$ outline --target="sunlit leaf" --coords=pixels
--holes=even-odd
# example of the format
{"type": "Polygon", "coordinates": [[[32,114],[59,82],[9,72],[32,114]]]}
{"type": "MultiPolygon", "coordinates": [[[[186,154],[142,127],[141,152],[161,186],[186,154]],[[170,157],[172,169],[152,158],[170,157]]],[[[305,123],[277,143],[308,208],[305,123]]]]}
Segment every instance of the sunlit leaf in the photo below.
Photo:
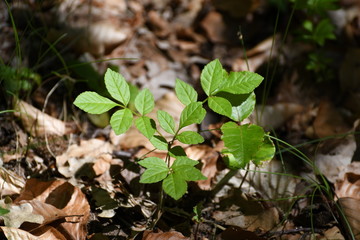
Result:
{"type": "Polygon", "coordinates": [[[254,157],[263,142],[264,136],[264,132],[262,128],[256,125],[251,125],[247,124],[239,126],[233,122],[227,122],[220,128],[223,134],[222,139],[226,148],[226,151],[234,155],[235,158],[241,162],[246,164],[250,162],[254,157]]]}
{"type": "Polygon", "coordinates": [[[153,137],[149,139],[149,140],[155,148],[159,149],[160,150],[167,150],[168,148],[168,144],[165,138],[162,137],[157,135],[154,135],[153,137]]]}
{"type": "Polygon", "coordinates": [[[193,102],[195,103],[191,103],[185,107],[181,114],[180,119],[180,128],[182,128],[184,127],[195,123],[200,124],[204,118],[206,114],[206,112],[204,108],[202,107],[202,103],[200,102],[193,102]]]}
{"type": "Polygon", "coordinates": [[[143,89],[143,90],[139,92],[135,99],[135,106],[137,110],[138,110],[140,114],[145,115],[149,113],[153,110],[154,106],[154,98],[152,94],[149,90],[150,89],[143,89]]]}
{"type": "Polygon", "coordinates": [[[138,162],[143,167],[147,168],[140,178],[140,183],[153,183],[158,182],[164,179],[167,175],[169,171],[169,170],[166,164],[162,159],[155,157],[150,157],[145,159],[138,162]]]}
{"type": "Polygon", "coordinates": [[[241,122],[242,121],[250,115],[253,111],[255,107],[256,101],[256,97],[254,93],[255,92],[253,92],[249,94],[233,94],[225,92],[220,92],[216,95],[226,99],[230,102],[231,106],[231,114],[230,118],[235,121],[241,122]]]}
{"type": "Polygon", "coordinates": [[[116,106],[118,106],[118,104],[112,101],[111,100],[100,95],[95,92],[94,92],[87,91],[82,93],[78,96],[77,97],[74,102],[74,105],[86,112],[93,114],[100,114],[105,112],[116,106]]]}
{"type": "Polygon", "coordinates": [[[119,101],[125,105],[125,106],[129,103],[130,99],[130,92],[129,85],[121,74],[114,71],[109,68],[108,68],[105,74],[105,85],[107,90],[113,98],[119,101]]]}
{"type": "Polygon", "coordinates": [[[219,97],[211,96],[210,98],[209,96],[208,103],[209,107],[215,112],[222,115],[229,117],[231,117],[232,109],[231,103],[226,99],[221,97],[219,97]]]}
{"type": "Polygon", "coordinates": [[[151,139],[154,134],[156,130],[156,125],[154,120],[146,116],[141,116],[143,117],[140,117],[135,120],[135,124],[137,128],[146,138],[151,139]]]}
{"type": "Polygon", "coordinates": [[[224,91],[222,92],[227,92],[235,94],[242,94],[251,93],[255,88],[259,86],[263,79],[263,77],[258,74],[251,72],[245,71],[241,71],[243,72],[231,72],[228,77],[217,91],[217,92],[224,91]]]}
{"type": "Polygon", "coordinates": [[[198,95],[194,88],[188,84],[183,81],[176,79],[175,90],[177,98],[185,105],[187,105],[193,102],[196,102],[198,97],[198,95]]]}
{"type": "Polygon", "coordinates": [[[183,143],[188,144],[196,144],[204,142],[204,138],[201,135],[196,132],[190,131],[186,131],[182,132],[176,136],[176,139],[183,143]]]}
{"type": "Polygon", "coordinates": [[[177,173],[175,172],[171,174],[170,174],[163,180],[163,184],[162,184],[164,192],[176,200],[180,199],[186,192],[187,190],[187,184],[186,182],[181,175],[181,173],[177,173]]]}
{"type": "Polygon", "coordinates": [[[133,118],[132,112],[128,109],[126,108],[116,111],[111,117],[110,122],[111,126],[116,134],[118,135],[124,133],[131,127],[133,118]]]}
{"type": "Polygon", "coordinates": [[[257,165],[264,161],[268,161],[272,159],[274,157],[275,151],[276,150],[274,144],[270,138],[266,136],[265,136],[262,144],[259,149],[254,156],[253,160],[252,161],[257,165]]]}
{"type": "Polygon", "coordinates": [[[162,129],[163,129],[167,132],[171,134],[175,134],[175,122],[172,116],[168,113],[164,111],[160,110],[158,110],[157,113],[157,118],[162,129]]]}
{"type": "Polygon", "coordinates": [[[200,82],[203,89],[205,93],[209,96],[211,96],[223,82],[223,78],[224,74],[222,66],[219,60],[215,59],[206,65],[202,71],[200,78],[200,82]]]}

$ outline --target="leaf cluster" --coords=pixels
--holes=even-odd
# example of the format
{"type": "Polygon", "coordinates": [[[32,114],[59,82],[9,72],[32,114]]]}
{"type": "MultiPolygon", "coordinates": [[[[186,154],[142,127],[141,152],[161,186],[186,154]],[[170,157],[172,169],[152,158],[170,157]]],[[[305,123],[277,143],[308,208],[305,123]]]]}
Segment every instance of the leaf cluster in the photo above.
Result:
{"type": "Polygon", "coordinates": [[[201,74],[200,84],[208,97],[203,101],[199,101],[197,93],[193,87],[176,78],[175,90],[176,96],[185,107],[181,113],[178,126],[173,117],[167,112],[160,110],[156,111],[158,127],[155,120],[147,116],[154,108],[154,97],[148,89],[143,89],[134,97],[127,82],[122,75],[110,69],[105,73],[105,86],[112,99],[106,98],[94,92],[83,92],[75,99],[74,104],[81,109],[91,114],[100,114],[108,111],[115,107],[121,108],[111,115],[110,123],[116,134],[124,133],[134,124],[139,131],[149,140],[156,149],[167,151],[167,156],[165,160],[154,157],[148,157],[138,162],[146,169],[140,178],[140,183],[151,183],[162,182],[162,188],[168,195],[175,199],[181,198],[187,191],[187,181],[194,181],[206,179],[195,166],[198,162],[187,157],[184,150],[178,146],[174,146],[175,140],[185,144],[199,144],[205,140],[198,132],[190,131],[184,131],[184,127],[194,124],[200,124],[206,116],[205,104],[215,112],[227,117],[235,122],[229,122],[221,128],[226,149],[224,151],[229,160],[229,167],[238,169],[243,167],[251,161],[257,164],[262,161],[271,159],[274,153],[274,147],[271,140],[267,138],[262,128],[255,125],[238,125],[236,122],[240,122],[249,116],[253,110],[256,102],[254,90],[262,82],[263,77],[255,73],[245,71],[227,73],[217,58],[205,66],[201,74]],[[160,128],[172,136],[169,141],[161,133],[160,128]],[[131,99],[134,99],[135,110],[129,104],[131,99]]]}

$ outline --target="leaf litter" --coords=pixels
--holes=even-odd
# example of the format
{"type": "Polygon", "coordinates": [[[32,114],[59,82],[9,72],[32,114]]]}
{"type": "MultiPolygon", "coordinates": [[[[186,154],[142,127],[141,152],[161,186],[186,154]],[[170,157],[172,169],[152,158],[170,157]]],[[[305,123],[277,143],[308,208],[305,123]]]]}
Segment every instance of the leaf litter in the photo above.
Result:
{"type": "MultiPolygon", "coordinates": [[[[293,41],[281,42],[283,36],[275,34],[261,23],[270,18],[271,7],[262,1],[203,1],[153,1],[142,0],[130,1],[114,0],[85,2],[64,0],[55,5],[53,1],[45,1],[52,13],[34,11],[35,16],[51,19],[47,39],[51,41],[66,33],[66,38],[60,44],[68,46],[78,55],[90,54],[90,59],[109,58],[138,58],[127,61],[119,59],[111,61],[131,83],[142,88],[148,87],[157,100],[153,114],[159,109],[167,112],[179,123],[184,105],[175,98],[173,92],[176,77],[197,87],[202,67],[212,59],[220,58],[227,68],[234,71],[249,70],[265,74],[263,66],[277,64],[286,71],[275,83],[267,105],[258,105],[256,112],[242,123],[258,123],[269,131],[276,130],[279,138],[299,146],[314,162],[314,166],[294,160],[285,147],[275,160],[260,166],[250,165],[247,172],[239,170],[219,192],[212,192],[227,173],[221,151],[224,144],[215,131],[207,135],[205,144],[191,145],[181,144],[190,158],[201,162],[201,171],[208,179],[199,181],[191,185],[187,196],[179,202],[169,202],[168,211],[158,223],[159,230],[147,230],[159,201],[156,186],[139,184],[142,169],[136,162],[142,155],[164,158],[162,151],[150,152],[154,148],[135,128],[120,136],[104,131],[92,138],[94,127],[86,121],[69,122],[59,118],[59,109],[46,108],[45,113],[24,101],[18,102],[16,115],[22,123],[12,122],[17,132],[10,141],[5,141],[5,134],[1,134],[1,196],[4,206],[12,212],[0,217],[2,224],[1,229],[7,239],[103,239],[109,237],[144,239],[228,239],[243,238],[262,239],[268,237],[279,239],[317,238],[322,239],[345,239],[349,230],[343,227],[345,219],[336,215],[345,214],[357,240],[360,219],[356,215],[358,202],[357,141],[350,133],[357,130],[355,122],[358,112],[357,60],[359,36],[359,28],[356,3],[345,3],[339,13],[345,15],[344,24],[336,17],[337,26],[355,46],[328,52],[343,60],[338,68],[339,83],[309,83],[299,60],[309,53],[309,46],[293,41]],[[59,135],[70,143],[59,141],[50,145],[61,145],[66,149],[52,155],[40,154],[39,148],[27,149],[27,138],[52,135],[59,135]],[[333,197],[324,200],[324,192],[311,196],[313,179],[319,179],[319,172],[334,186],[333,197]],[[239,25],[244,26],[240,34],[250,47],[247,52],[247,63],[237,35],[239,25]],[[201,201],[204,205],[197,222],[192,219],[192,208],[201,201]],[[321,220],[325,211],[333,212],[339,221],[321,220]],[[339,84],[343,97],[335,101],[333,90],[339,84]],[[343,210],[339,212],[327,202],[338,202],[343,210]],[[314,144],[302,144],[320,138],[331,138],[314,144]],[[313,218],[320,219],[314,228],[308,227],[313,218]],[[33,165],[50,168],[50,171],[36,170],[33,165]],[[311,173],[315,165],[319,170],[316,174],[311,173]],[[15,217],[20,208],[21,217],[15,217]]],[[[220,129],[224,119],[206,117],[210,124],[200,130],[220,129]]],[[[102,73],[109,63],[95,63],[91,66],[102,73]]],[[[7,46],[2,44],[1,55],[8,60],[7,46]]],[[[35,10],[36,4],[28,0],[29,7],[35,10]]],[[[189,130],[197,130],[199,126],[190,125],[189,130]]],[[[15,11],[23,5],[13,4],[15,11]]],[[[45,104],[45,99],[32,99],[45,104]]],[[[11,27],[7,26],[4,32],[11,32],[11,27]]],[[[257,93],[258,100],[262,93],[257,93]]]]}

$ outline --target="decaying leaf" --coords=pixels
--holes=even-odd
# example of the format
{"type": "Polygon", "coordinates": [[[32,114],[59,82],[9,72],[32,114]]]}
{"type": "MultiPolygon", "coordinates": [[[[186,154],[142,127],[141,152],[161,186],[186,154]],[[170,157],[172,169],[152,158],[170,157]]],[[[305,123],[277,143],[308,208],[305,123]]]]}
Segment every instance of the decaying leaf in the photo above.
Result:
{"type": "Polygon", "coordinates": [[[13,172],[2,167],[0,167],[0,190],[1,196],[3,196],[15,194],[19,194],[20,192],[23,188],[25,184],[25,180],[13,172]]]}
{"type": "Polygon", "coordinates": [[[328,101],[324,101],[320,103],[318,112],[314,122],[313,125],[315,133],[318,138],[322,138],[332,136],[338,134],[342,134],[348,132],[351,128],[346,122],[340,111],[336,108],[328,101]]]}
{"type": "Polygon", "coordinates": [[[256,107],[254,112],[249,117],[250,121],[264,127],[267,130],[276,129],[283,125],[285,122],[295,115],[301,113],[304,109],[303,105],[292,103],[280,103],[270,106],[270,105],[262,107],[260,105],[256,107]]]}
{"type": "Polygon", "coordinates": [[[44,221],[44,217],[33,212],[33,208],[31,204],[29,203],[23,203],[18,205],[12,204],[6,204],[4,200],[0,200],[0,206],[10,211],[2,216],[0,216],[4,221],[6,227],[17,228],[19,228],[24,222],[28,222],[42,224],[44,221]]]}
{"type": "Polygon", "coordinates": [[[162,232],[160,229],[159,232],[155,232],[148,230],[146,230],[143,235],[143,236],[142,240],[174,240],[187,239],[191,239],[184,236],[179,232],[174,231],[166,232],[162,232]]]}
{"type": "Polygon", "coordinates": [[[81,168],[86,168],[85,176],[94,177],[103,173],[109,169],[112,158],[111,153],[112,155],[113,147],[109,142],[97,139],[91,139],[89,140],[83,140],[80,142],[80,146],[76,144],[71,145],[66,152],[61,155],[56,157],[56,161],[59,172],[68,178],[75,177],[76,174],[83,174],[80,172],[81,168]],[[84,165],[89,164],[88,168],[84,165]]]}
{"type": "Polygon", "coordinates": [[[55,135],[62,136],[73,132],[72,128],[64,122],[48,115],[42,112],[31,105],[21,100],[20,99],[15,107],[16,110],[15,115],[20,118],[24,127],[28,132],[34,136],[45,136],[45,134],[49,135],[53,134],[55,135]]]}
{"type": "Polygon", "coordinates": [[[65,237],[54,228],[49,226],[49,227],[44,228],[40,230],[42,231],[37,230],[34,232],[30,233],[26,231],[22,230],[18,228],[4,227],[0,227],[0,228],[5,235],[7,239],[11,240],[12,239],[16,239],[37,240],[67,240],[65,237]]]}
{"type": "Polygon", "coordinates": [[[223,222],[227,225],[236,226],[249,231],[261,230],[265,232],[270,230],[276,226],[279,222],[279,213],[277,209],[273,207],[265,210],[256,215],[246,215],[238,211],[215,211],[213,216],[215,220],[223,222]]]}
{"type": "Polygon", "coordinates": [[[315,163],[321,173],[326,176],[329,181],[333,183],[338,179],[339,175],[351,162],[353,156],[356,149],[356,144],[353,136],[348,136],[344,141],[329,152],[325,153],[317,153],[314,158],[315,158],[315,163]]]}
{"type": "Polygon", "coordinates": [[[60,217],[65,219],[66,221],[55,224],[58,231],[62,233],[68,239],[73,239],[80,240],[85,239],[87,233],[86,228],[90,213],[90,207],[85,196],[80,189],[63,180],[56,180],[45,182],[40,181],[36,179],[29,179],[26,183],[24,190],[19,197],[15,199],[14,204],[27,204],[31,206],[34,211],[48,221],[53,222],[60,217]],[[48,209],[51,212],[47,212],[48,209]]]}

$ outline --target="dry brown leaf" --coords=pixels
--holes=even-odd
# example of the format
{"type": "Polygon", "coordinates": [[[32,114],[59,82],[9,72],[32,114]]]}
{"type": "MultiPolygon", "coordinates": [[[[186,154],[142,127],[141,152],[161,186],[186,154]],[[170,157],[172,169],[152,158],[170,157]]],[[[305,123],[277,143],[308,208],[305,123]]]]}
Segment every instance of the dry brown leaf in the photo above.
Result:
{"type": "Polygon", "coordinates": [[[150,26],[154,27],[153,28],[153,32],[158,36],[162,38],[167,36],[170,32],[170,28],[169,23],[162,18],[157,11],[152,10],[147,13],[147,16],[149,20],[150,26]]]}
{"type": "Polygon", "coordinates": [[[67,34],[66,40],[68,44],[74,46],[74,49],[78,51],[89,52],[98,56],[103,54],[124,41],[132,35],[132,31],[127,21],[118,21],[126,17],[126,13],[127,7],[126,2],[121,0],[117,1],[112,0],[100,1],[93,1],[86,3],[79,1],[66,0],[61,2],[55,10],[56,14],[59,17],[54,21],[60,23],[63,28],[58,31],[53,30],[48,35],[49,40],[56,40],[64,34],[67,34]]]}
{"type": "MultiPolygon", "coordinates": [[[[43,182],[36,179],[29,179],[26,183],[24,190],[18,198],[14,202],[15,204],[20,202],[22,203],[26,202],[31,203],[35,200],[36,208],[39,213],[44,213],[39,208],[40,204],[36,200],[53,206],[63,212],[62,216],[66,216],[66,222],[59,224],[57,230],[67,237],[67,239],[71,239],[80,240],[85,239],[87,233],[86,228],[90,213],[90,207],[85,196],[80,189],[75,187],[66,181],[58,180],[43,182]]],[[[46,217],[53,216],[52,214],[45,214],[46,217]]]]}
{"type": "Polygon", "coordinates": [[[215,43],[223,43],[227,42],[226,33],[226,25],[221,14],[217,12],[211,10],[201,22],[200,24],[205,31],[210,40],[215,43]]]}
{"type": "Polygon", "coordinates": [[[29,232],[16,228],[4,227],[0,227],[0,228],[8,239],[11,240],[11,239],[18,240],[47,240],[68,240],[59,232],[54,228],[49,226],[41,230],[41,232],[38,231],[32,232],[34,234],[30,234],[29,232]]]}
{"type": "Polygon", "coordinates": [[[332,149],[327,153],[317,153],[314,158],[315,158],[315,163],[321,173],[325,175],[330,182],[334,183],[339,177],[340,172],[342,172],[346,166],[350,164],[353,156],[356,149],[356,144],[353,136],[349,136],[344,143],[340,144],[332,149]]]}
{"type": "Polygon", "coordinates": [[[69,178],[74,177],[78,170],[86,164],[91,164],[91,168],[93,169],[95,175],[99,175],[103,173],[110,168],[110,164],[112,159],[112,155],[113,147],[110,143],[102,140],[96,139],[92,139],[88,140],[83,140],[80,142],[80,146],[76,144],[71,145],[66,152],[61,155],[56,157],[56,162],[59,172],[65,176],[69,178]]]}
{"type": "Polygon", "coordinates": [[[270,37],[264,40],[254,47],[247,52],[247,59],[239,58],[233,60],[232,63],[232,70],[235,71],[243,71],[247,70],[254,71],[254,72],[262,65],[268,61],[269,61],[270,57],[274,58],[278,55],[279,41],[279,37],[277,34],[275,37],[275,43],[273,43],[274,39],[273,36],[270,37]],[[271,46],[274,44],[274,47],[271,46]],[[249,66],[249,70],[248,68],[247,66],[249,66]]]}
{"type": "Polygon", "coordinates": [[[8,195],[19,194],[25,185],[25,180],[13,172],[2,167],[0,167],[0,196],[2,197],[8,195]]]}
{"type": "Polygon", "coordinates": [[[353,198],[349,197],[345,197],[343,198],[339,198],[338,202],[339,202],[342,207],[345,216],[351,227],[356,240],[360,240],[360,218],[359,214],[360,210],[360,200],[358,199],[353,198]]]}
{"type": "Polygon", "coordinates": [[[344,236],[341,233],[341,232],[338,227],[335,226],[325,231],[323,235],[325,235],[319,239],[321,240],[345,240],[344,236]]]}
{"type": "Polygon", "coordinates": [[[16,110],[15,115],[21,119],[22,123],[25,128],[31,135],[36,136],[45,136],[45,134],[49,135],[53,134],[55,135],[62,136],[73,132],[74,130],[68,125],[66,123],[48,115],[48,114],[42,112],[36,108],[29,104],[21,100],[20,99],[15,107],[16,110]]]}
{"type": "Polygon", "coordinates": [[[0,206],[5,209],[6,209],[10,211],[6,214],[0,216],[0,219],[3,219],[6,227],[11,227],[18,228],[25,222],[27,222],[41,224],[44,222],[44,217],[38,214],[34,213],[33,208],[31,204],[26,202],[25,203],[13,204],[9,204],[5,203],[5,200],[0,200],[0,206]]]}
{"type": "Polygon", "coordinates": [[[351,198],[360,200],[360,162],[354,162],[352,163],[347,165],[339,174],[339,176],[335,183],[335,192],[338,198],[344,198],[349,197],[351,198]]]}
{"type": "Polygon", "coordinates": [[[278,210],[274,207],[272,207],[263,211],[257,215],[245,215],[238,211],[215,211],[213,214],[213,218],[218,221],[224,222],[226,225],[235,226],[239,227],[245,230],[251,231],[260,230],[264,231],[268,231],[275,227],[279,222],[279,214],[278,210]]]}
{"type": "Polygon", "coordinates": [[[286,121],[297,114],[301,113],[304,109],[303,105],[292,103],[278,103],[273,105],[267,105],[263,107],[261,106],[257,106],[254,112],[250,115],[249,120],[252,122],[264,127],[267,130],[276,129],[283,125],[286,121]]]}
{"type": "Polygon", "coordinates": [[[314,130],[318,138],[322,138],[348,132],[351,128],[346,122],[340,111],[333,106],[332,105],[329,101],[322,101],[319,106],[319,109],[317,115],[313,124],[314,130]]]}
{"type": "Polygon", "coordinates": [[[143,236],[142,240],[171,240],[186,239],[190,240],[191,239],[184,236],[179,232],[174,231],[166,232],[162,232],[160,229],[158,233],[148,230],[146,230],[143,235],[143,236]]]}

